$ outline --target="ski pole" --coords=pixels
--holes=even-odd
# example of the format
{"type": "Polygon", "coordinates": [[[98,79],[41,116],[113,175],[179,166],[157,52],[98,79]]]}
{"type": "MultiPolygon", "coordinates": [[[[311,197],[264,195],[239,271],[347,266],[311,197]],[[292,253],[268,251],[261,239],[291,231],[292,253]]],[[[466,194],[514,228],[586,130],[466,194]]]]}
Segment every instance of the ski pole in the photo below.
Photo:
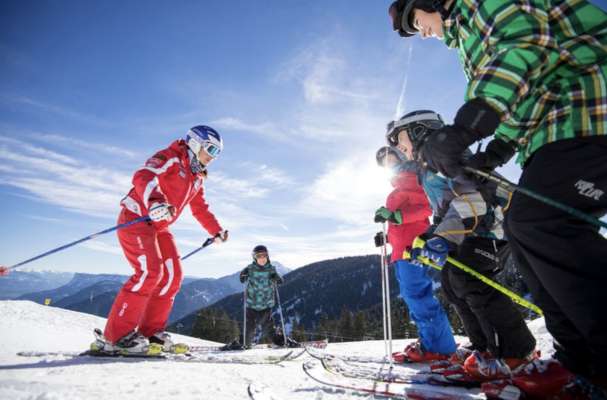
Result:
{"type": "MultiPolygon", "coordinates": [[[[387,258],[387,251],[385,239],[383,244],[384,270],[384,279],[386,283],[386,295],[385,293],[387,307],[386,311],[387,319],[388,345],[388,355],[389,359],[390,371],[393,369],[392,348],[392,337],[391,310],[390,287],[389,276],[387,258]]],[[[386,222],[383,222],[382,227],[382,232],[384,237],[386,237],[386,222]]]]}
{"type": "Polygon", "coordinates": [[[274,283],[274,287],[276,294],[276,298],[279,312],[279,316],[280,316],[283,335],[284,342],[284,346],[287,347],[287,334],[285,328],[284,320],[280,298],[278,288],[276,284],[277,283],[274,283]]]}
{"type": "Polygon", "coordinates": [[[196,253],[201,250],[208,246],[214,242],[214,238],[210,237],[205,240],[205,241],[202,245],[181,258],[182,261],[188,258],[196,253]]]}
{"type": "MultiPolygon", "coordinates": [[[[447,257],[447,261],[452,265],[466,272],[509,297],[514,302],[537,313],[538,315],[543,316],[543,312],[539,307],[491,279],[481,274],[470,267],[456,260],[451,257],[447,257]]],[[[435,264],[429,259],[425,257],[419,257],[418,260],[431,267],[440,271],[442,267],[435,264]]],[[[413,243],[413,247],[419,247],[424,245],[424,240],[420,238],[416,238],[413,243]]],[[[411,254],[406,250],[403,255],[406,259],[411,259],[411,254]]]]}
{"type": "Polygon", "coordinates": [[[11,270],[29,263],[73,246],[86,241],[93,239],[98,236],[117,230],[127,227],[140,222],[145,222],[150,220],[149,216],[144,216],[122,224],[120,224],[115,226],[96,233],[90,235],[78,240],[50,250],[46,252],[11,266],[6,268],[7,270],[11,270]]]}
{"type": "Polygon", "coordinates": [[[559,209],[598,227],[607,228],[607,223],[580,210],[562,203],[540,194],[534,191],[517,185],[493,174],[476,169],[465,165],[464,170],[490,180],[501,186],[508,191],[513,193],[518,192],[559,209]]]}
{"type": "Polygon", "coordinates": [[[385,360],[388,360],[389,356],[391,359],[391,354],[388,354],[388,335],[387,331],[386,302],[386,289],[385,258],[386,249],[385,244],[385,229],[383,229],[381,233],[382,237],[381,249],[380,252],[381,256],[380,261],[381,285],[382,295],[382,317],[383,335],[385,355],[385,360]]]}
{"type": "Polygon", "coordinates": [[[247,297],[248,281],[245,285],[243,293],[243,348],[246,347],[246,305],[247,297]]]}

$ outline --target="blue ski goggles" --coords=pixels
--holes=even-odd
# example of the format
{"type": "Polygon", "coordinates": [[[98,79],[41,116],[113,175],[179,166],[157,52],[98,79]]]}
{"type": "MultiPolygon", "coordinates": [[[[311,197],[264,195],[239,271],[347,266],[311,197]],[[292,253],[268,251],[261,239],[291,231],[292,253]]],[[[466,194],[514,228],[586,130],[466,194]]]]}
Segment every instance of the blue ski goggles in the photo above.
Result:
{"type": "Polygon", "coordinates": [[[205,142],[202,148],[208,155],[214,158],[218,156],[221,152],[221,148],[218,146],[210,142],[205,142]]]}

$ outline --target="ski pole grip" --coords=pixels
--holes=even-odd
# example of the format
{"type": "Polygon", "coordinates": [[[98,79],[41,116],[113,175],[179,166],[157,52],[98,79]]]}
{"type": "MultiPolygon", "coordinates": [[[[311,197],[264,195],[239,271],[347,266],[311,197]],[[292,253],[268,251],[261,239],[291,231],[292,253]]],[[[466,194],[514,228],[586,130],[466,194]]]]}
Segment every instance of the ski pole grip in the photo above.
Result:
{"type": "Polygon", "coordinates": [[[376,247],[382,247],[386,242],[386,236],[384,233],[380,231],[379,233],[378,231],[374,237],[375,248],[376,247]]]}

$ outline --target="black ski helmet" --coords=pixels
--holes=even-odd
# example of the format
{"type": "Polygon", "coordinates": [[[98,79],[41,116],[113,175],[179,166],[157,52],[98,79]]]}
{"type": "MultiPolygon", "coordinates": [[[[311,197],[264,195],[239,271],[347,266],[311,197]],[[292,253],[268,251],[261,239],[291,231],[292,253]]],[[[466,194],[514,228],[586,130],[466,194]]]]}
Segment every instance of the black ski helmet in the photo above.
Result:
{"type": "Polygon", "coordinates": [[[392,121],[387,125],[386,140],[390,146],[398,146],[398,134],[405,129],[413,146],[413,154],[417,153],[427,138],[429,133],[443,127],[444,123],[440,115],[434,111],[428,110],[417,110],[406,114],[396,121],[392,121]]]}
{"type": "Polygon", "coordinates": [[[376,153],[376,159],[378,166],[383,167],[383,163],[385,158],[390,154],[394,155],[401,162],[405,161],[403,157],[401,152],[397,149],[391,146],[382,146],[376,153]]]}
{"type": "Polygon", "coordinates": [[[269,254],[266,246],[264,245],[256,245],[252,251],[252,258],[255,260],[256,255],[261,253],[265,253],[268,257],[269,260],[269,254]]]}
{"type": "Polygon", "coordinates": [[[389,14],[392,20],[394,31],[398,32],[401,37],[408,37],[413,36],[419,31],[414,27],[413,20],[413,9],[416,8],[430,13],[435,12],[439,12],[444,20],[450,12],[453,4],[448,11],[444,7],[445,0],[397,0],[392,3],[389,8],[389,14]]]}

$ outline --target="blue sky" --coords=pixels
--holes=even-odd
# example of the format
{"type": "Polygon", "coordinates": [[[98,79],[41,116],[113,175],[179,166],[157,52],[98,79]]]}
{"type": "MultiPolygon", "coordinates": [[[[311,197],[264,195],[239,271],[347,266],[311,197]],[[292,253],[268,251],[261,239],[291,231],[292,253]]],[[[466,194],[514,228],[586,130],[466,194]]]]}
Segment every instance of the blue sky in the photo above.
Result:
{"type": "MultiPolygon", "coordinates": [[[[222,225],[232,233],[229,243],[214,245],[183,263],[186,275],[216,277],[241,269],[249,262],[251,248],[260,243],[268,245],[272,258],[291,268],[334,257],[374,253],[372,237],[379,227],[372,222],[374,210],[383,203],[390,188],[386,175],[374,164],[375,150],[384,143],[384,126],[397,114],[417,108],[434,108],[450,121],[462,101],[465,83],[456,55],[437,40],[402,40],[391,31],[386,11],[390,1],[345,0],[319,1],[145,1],[7,1],[0,2],[0,255],[0,264],[11,265],[47,250],[116,224],[120,200],[129,190],[132,173],[157,150],[184,136],[190,126],[207,123],[223,135],[225,150],[212,166],[206,186],[208,202],[222,225]]],[[[26,269],[130,274],[130,270],[113,233],[27,265],[26,269]]],[[[182,255],[199,245],[208,236],[187,212],[172,228],[182,255]]],[[[504,173],[515,179],[517,167],[509,166],[504,173]]]]}

